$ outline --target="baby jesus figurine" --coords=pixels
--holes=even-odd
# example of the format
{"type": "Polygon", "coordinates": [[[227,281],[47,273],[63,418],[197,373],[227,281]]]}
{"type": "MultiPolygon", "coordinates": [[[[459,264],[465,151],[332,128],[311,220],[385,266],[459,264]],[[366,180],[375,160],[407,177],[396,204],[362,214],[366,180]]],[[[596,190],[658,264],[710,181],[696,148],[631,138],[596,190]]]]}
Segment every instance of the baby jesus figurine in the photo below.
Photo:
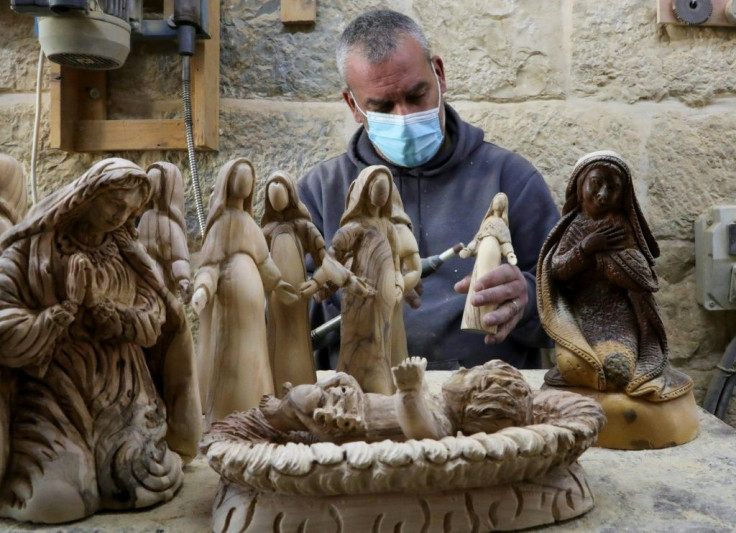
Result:
{"type": "Polygon", "coordinates": [[[462,432],[465,436],[481,432],[491,433],[510,426],[522,426],[530,424],[532,419],[532,391],[518,370],[503,361],[493,360],[475,368],[457,370],[442,386],[442,397],[436,397],[429,392],[424,379],[427,362],[425,358],[411,357],[392,369],[396,392],[392,395],[363,392],[354,377],[340,372],[313,385],[286,386],[286,393],[281,401],[271,395],[263,398],[260,409],[267,422],[277,431],[307,431],[317,440],[338,443],[359,440],[371,441],[417,439],[439,439],[462,432]]]}

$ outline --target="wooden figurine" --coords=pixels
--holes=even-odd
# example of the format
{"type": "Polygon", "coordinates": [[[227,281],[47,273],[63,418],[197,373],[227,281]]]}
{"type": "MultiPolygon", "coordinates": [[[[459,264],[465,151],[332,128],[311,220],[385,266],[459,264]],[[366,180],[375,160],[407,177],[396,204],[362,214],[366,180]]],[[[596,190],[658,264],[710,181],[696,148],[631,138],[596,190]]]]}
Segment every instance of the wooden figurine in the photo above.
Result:
{"type": "Polygon", "coordinates": [[[543,326],[556,343],[556,366],[545,375],[546,384],[559,387],[575,387],[576,392],[590,395],[600,401],[606,410],[608,422],[599,439],[599,446],[618,448],[658,448],[688,442],[698,434],[697,411],[691,391],[693,383],[690,377],[669,366],[666,334],[654,296],[659,287],[653,264],[660,251],[637,202],[629,168],[616,152],[602,151],[589,154],[577,161],[567,188],[563,217],[550,234],[543,248],[537,272],[538,306],[543,326]]]}
{"type": "Polygon", "coordinates": [[[257,409],[235,414],[217,423],[203,439],[201,449],[221,478],[213,509],[213,531],[263,531],[277,522],[287,528],[307,523],[318,531],[333,529],[336,522],[345,531],[363,530],[366,524],[381,524],[380,530],[477,531],[521,529],[574,517],[592,508],[593,499],[576,458],[593,443],[604,420],[602,409],[594,400],[563,391],[532,391],[518,371],[500,359],[454,373],[442,386],[441,396],[434,395],[425,379],[426,360],[411,357],[392,369],[397,391],[393,396],[364,392],[354,377],[340,372],[312,384],[290,388],[282,400],[266,396],[257,409]]]}
{"type": "Polygon", "coordinates": [[[200,376],[202,393],[205,398],[205,418],[207,426],[235,411],[241,411],[256,406],[263,395],[274,393],[273,379],[269,362],[264,311],[265,292],[273,292],[285,304],[294,303],[298,298],[295,289],[281,278],[281,273],[269,255],[268,246],[261,230],[252,217],[252,205],[255,183],[255,174],[251,163],[242,157],[227,162],[219,172],[210,201],[210,209],[205,229],[200,266],[195,276],[192,305],[200,316],[199,349],[200,376]]]}
{"type": "Polygon", "coordinates": [[[196,455],[201,431],[201,407],[198,400],[194,354],[183,352],[177,339],[161,335],[164,322],[174,331],[184,319],[182,304],[163,286],[152,262],[136,238],[134,218],[141,213],[150,193],[149,179],[141,168],[124,159],[106,159],[94,165],[86,174],[42,199],[17,226],[5,233],[0,244],[0,396],[0,515],[23,521],[58,523],[80,519],[103,509],[129,509],[147,507],[172,498],[182,482],[182,457],[188,461],[196,455]]]}
{"type": "Polygon", "coordinates": [[[329,268],[334,261],[348,266],[354,276],[365,280],[376,292],[367,296],[359,290],[343,290],[341,303],[342,317],[340,352],[337,370],[353,375],[364,391],[392,394],[394,390],[390,371],[391,363],[392,323],[396,308],[403,298],[404,283],[400,268],[397,231],[390,219],[392,209],[391,198],[393,183],[390,171],[385,166],[371,166],[363,170],[349,188],[345,211],[341,219],[341,226],[335,234],[323,266],[315,272],[310,289],[301,291],[306,295],[313,293],[316,286],[329,281],[340,287],[353,278],[332,275],[329,268]]]}
{"type": "MultiPolygon", "coordinates": [[[[296,287],[300,287],[306,280],[305,254],[310,254],[316,266],[320,266],[326,253],[324,239],[312,221],[309,212],[297,196],[295,180],[285,172],[276,172],[268,178],[265,188],[264,213],[261,220],[262,229],[272,257],[284,280],[296,287]]],[[[283,304],[273,292],[268,299],[267,333],[270,363],[277,394],[286,381],[294,385],[316,382],[316,375],[311,340],[307,298],[292,304],[283,304]]]]}
{"type": "Polygon", "coordinates": [[[467,296],[461,326],[461,330],[476,332],[484,334],[488,333],[495,334],[498,326],[487,326],[483,324],[482,317],[496,309],[497,305],[489,304],[481,306],[472,305],[472,301],[475,294],[474,285],[479,278],[497,267],[501,264],[502,257],[506,258],[509,264],[516,265],[517,261],[511,241],[508,217],[508,199],[505,193],[496,193],[477,233],[473,239],[459,254],[463,259],[475,255],[476,259],[471,278],[470,286],[467,296]]]}
{"type": "Polygon", "coordinates": [[[392,369],[396,391],[394,395],[364,393],[355,378],[347,374],[339,372],[315,385],[290,388],[282,401],[271,396],[263,399],[259,408],[270,426],[281,431],[307,431],[321,441],[346,442],[357,439],[369,442],[387,439],[439,439],[459,433],[470,435],[480,432],[492,433],[505,427],[529,425],[532,419],[532,391],[518,370],[500,360],[493,360],[475,368],[458,370],[443,385],[441,398],[430,394],[424,380],[427,362],[425,358],[411,357],[392,369]]]}
{"type": "Polygon", "coordinates": [[[9,155],[0,152],[0,235],[1,235],[19,222],[26,212],[27,206],[27,199],[26,184],[22,168],[16,159],[9,155]]]}
{"type": "MultiPolygon", "coordinates": [[[[404,286],[403,292],[405,296],[416,287],[421,279],[422,269],[421,259],[417,242],[414,236],[411,220],[404,210],[403,203],[397,187],[393,187],[391,196],[392,210],[390,219],[394,226],[397,236],[397,253],[399,257],[404,286]]],[[[403,299],[397,302],[392,320],[391,367],[397,366],[409,356],[403,314],[403,299]]]]}
{"type": "Polygon", "coordinates": [[[175,294],[178,294],[185,303],[189,303],[191,296],[191,270],[184,210],[184,187],[181,173],[175,165],[164,161],[154,163],[148,167],[147,173],[151,182],[152,192],[147,211],[142,215],[138,225],[139,239],[157,265],[168,289],[175,294]]]}

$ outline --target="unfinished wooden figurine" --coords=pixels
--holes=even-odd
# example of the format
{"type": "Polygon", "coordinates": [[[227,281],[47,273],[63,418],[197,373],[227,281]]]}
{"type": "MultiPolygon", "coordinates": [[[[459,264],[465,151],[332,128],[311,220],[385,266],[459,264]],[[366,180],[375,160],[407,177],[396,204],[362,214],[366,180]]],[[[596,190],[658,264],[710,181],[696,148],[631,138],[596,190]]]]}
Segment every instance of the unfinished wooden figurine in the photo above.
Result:
{"type": "Polygon", "coordinates": [[[134,217],[140,214],[150,194],[149,180],[141,168],[124,159],[105,159],[75,181],[43,198],[0,242],[0,395],[0,516],[23,521],[58,523],[80,519],[103,509],[129,509],[145,507],[171,499],[182,482],[182,459],[194,458],[202,428],[193,352],[184,353],[176,339],[161,335],[164,322],[174,331],[184,318],[182,305],[162,284],[152,262],[136,238],[134,217]]]}
{"type": "MultiPolygon", "coordinates": [[[[312,221],[307,209],[297,196],[295,180],[285,172],[276,172],[270,176],[266,183],[264,212],[261,223],[271,256],[285,281],[298,288],[306,281],[305,255],[310,254],[316,266],[320,266],[326,253],[324,239],[312,221]]],[[[288,382],[294,385],[314,383],[316,379],[308,313],[308,298],[289,304],[283,304],[273,292],[268,299],[267,333],[270,361],[275,390],[279,393],[283,384],[288,382]]]]}
{"type": "Polygon", "coordinates": [[[185,219],[184,214],[184,187],[181,173],[175,165],[164,161],[154,163],[148,167],[147,172],[151,183],[152,191],[151,198],[138,224],[139,239],[155,262],[169,290],[178,295],[187,304],[191,298],[191,270],[185,219]]]}
{"type": "Polygon", "coordinates": [[[463,314],[461,329],[467,331],[495,334],[498,326],[487,326],[483,324],[482,317],[496,309],[498,305],[490,304],[475,307],[472,303],[475,292],[474,287],[477,280],[484,275],[499,266],[503,257],[512,265],[516,265],[517,261],[511,241],[508,217],[508,199],[505,193],[496,193],[477,233],[471,242],[459,252],[460,257],[465,258],[476,255],[476,260],[472,274],[463,314]]]}
{"type": "Polygon", "coordinates": [[[629,167],[616,152],[602,151],[589,154],[577,162],[568,185],[562,219],[550,234],[543,248],[537,273],[539,292],[538,307],[543,326],[556,343],[556,366],[546,374],[545,380],[550,386],[576,387],[575,391],[595,397],[605,407],[608,422],[599,439],[599,445],[616,448],[659,448],[691,441],[698,433],[697,411],[692,394],[693,380],[669,365],[666,335],[654,296],[659,284],[653,266],[659,249],[636,199],[629,167]]]}
{"type": "MultiPolygon", "coordinates": [[[[404,286],[403,293],[407,294],[415,288],[421,279],[422,267],[418,244],[414,236],[411,220],[404,210],[403,204],[398,189],[393,186],[391,197],[392,208],[391,217],[397,236],[397,253],[399,257],[404,286]]],[[[408,349],[403,314],[403,299],[397,302],[392,321],[391,366],[397,366],[408,357],[408,349]]]]}
{"type": "Polygon", "coordinates": [[[316,530],[329,530],[338,522],[346,532],[365,528],[366,524],[381,524],[381,531],[419,530],[448,531],[447,516],[452,516],[452,531],[482,531],[518,529],[578,516],[594,504],[582,470],[574,461],[593,443],[604,419],[600,406],[591,399],[561,391],[532,392],[518,370],[499,360],[453,374],[442,386],[441,396],[434,395],[425,381],[426,360],[411,357],[392,369],[397,391],[393,396],[363,392],[354,378],[341,372],[313,384],[292,387],[281,401],[267,396],[259,408],[233,415],[215,425],[202,442],[202,451],[222,477],[213,508],[213,530],[261,531],[277,521],[286,529],[307,522],[316,530]]]}
{"type": "Polygon", "coordinates": [[[232,413],[257,406],[262,396],[274,392],[273,380],[269,360],[264,311],[265,292],[274,292],[286,305],[299,299],[295,289],[281,278],[281,273],[269,255],[268,246],[261,230],[252,217],[252,203],[255,184],[255,175],[251,163],[242,157],[227,162],[219,172],[211,198],[201,254],[201,263],[194,280],[193,307],[200,316],[199,347],[200,377],[202,393],[205,398],[205,419],[207,425],[232,413]]]}
{"type": "Polygon", "coordinates": [[[337,369],[354,376],[364,391],[392,394],[394,389],[390,373],[391,362],[392,323],[396,307],[403,299],[404,283],[400,268],[397,233],[390,219],[392,209],[391,198],[393,183],[390,171],[385,166],[371,166],[363,170],[349,188],[345,211],[341,219],[341,225],[334,237],[324,265],[315,272],[312,281],[302,293],[308,296],[329,280],[340,288],[353,279],[340,274],[335,277],[330,269],[331,262],[336,261],[349,267],[354,276],[364,279],[376,291],[368,297],[359,290],[344,290],[341,301],[342,319],[340,352],[337,369]]]}
{"type": "Polygon", "coordinates": [[[26,212],[27,206],[27,200],[26,183],[23,171],[21,166],[16,159],[9,155],[0,152],[0,235],[1,235],[19,222],[26,212]]]}

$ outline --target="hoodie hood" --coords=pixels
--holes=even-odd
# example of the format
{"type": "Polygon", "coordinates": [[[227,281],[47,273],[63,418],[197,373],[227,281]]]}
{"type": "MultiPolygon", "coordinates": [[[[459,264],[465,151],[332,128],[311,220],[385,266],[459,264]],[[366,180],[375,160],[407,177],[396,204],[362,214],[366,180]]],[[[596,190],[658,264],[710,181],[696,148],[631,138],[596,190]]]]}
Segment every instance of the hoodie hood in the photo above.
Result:
{"type": "Polygon", "coordinates": [[[360,169],[374,165],[382,165],[388,167],[394,176],[411,177],[431,177],[445,173],[465,159],[484,142],[484,132],[479,128],[465,124],[463,128],[459,127],[461,119],[452,107],[444,102],[446,121],[445,135],[449,142],[445,142],[436,155],[429,161],[423,165],[411,168],[399,167],[381,157],[372,144],[364,127],[360,126],[358,130],[350,140],[347,152],[349,159],[360,169]]]}

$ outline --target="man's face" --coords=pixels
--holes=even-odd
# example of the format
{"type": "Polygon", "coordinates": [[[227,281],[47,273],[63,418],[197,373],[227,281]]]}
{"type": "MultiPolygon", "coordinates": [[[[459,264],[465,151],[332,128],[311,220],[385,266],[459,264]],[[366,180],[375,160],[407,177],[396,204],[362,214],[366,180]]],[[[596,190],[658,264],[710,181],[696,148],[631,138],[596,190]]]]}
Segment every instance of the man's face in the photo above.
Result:
{"type": "MultiPolygon", "coordinates": [[[[423,111],[438,107],[439,97],[437,79],[439,79],[439,89],[444,94],[446,87],[442,59],[436,56],[428,61],[424,52],[415,39],[406,36],[397,48],[385,61],[375,64],[365,59],[359,50],[351,52],[348,56],[345,74],[349,89],[343,90],[343,97],[353,113],[355,120],[365,126],[366,118],[357,108],[350,92],[351,90],[361,109],[366,112],[371,111],[401,115],[423,111]]],[[[441,124],[444,132],[444,109],[441,107],[441,124]]]]}

